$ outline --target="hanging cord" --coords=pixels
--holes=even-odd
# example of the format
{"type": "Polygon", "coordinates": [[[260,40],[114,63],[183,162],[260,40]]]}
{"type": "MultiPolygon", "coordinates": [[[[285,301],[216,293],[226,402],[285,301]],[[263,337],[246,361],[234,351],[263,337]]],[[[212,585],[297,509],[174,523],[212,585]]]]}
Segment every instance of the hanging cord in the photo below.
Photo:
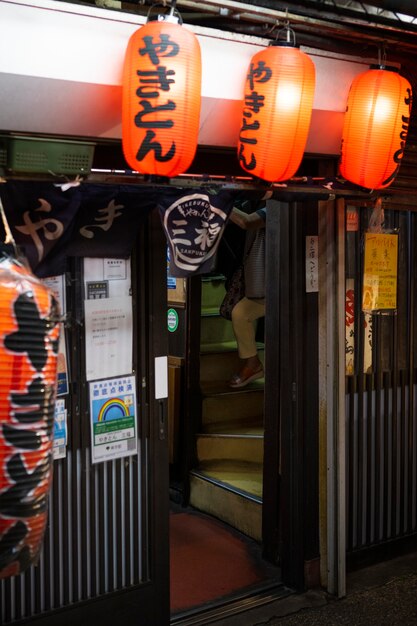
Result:
{"type": "Polygon", "coordinates": [[[4,228],[6,237],[4,243],[7,245],[12,245],[17,259],[19,257],[18,250],[7,219],[4,208],[1,198],[0,199],[0,213],[4,228]]]}
{"type": "Polygon", "coordinates": [[[283,23],[283,27],[277,31],[275,42],[279,42],[281,38],[281,40],[285,43],[292,46],[296,47],[296,39],[294,30],[290,27],[290,23],[288,15],[288,6],[286,9],[286,14],[285,19],[283,23]],[[281,36],[284,35],[284,38],[281,36]]]}
{"type": "Polygon", "coordinates": [[[386,66],[387,54],[386,47],[386,43],[384,42],[382,46],[382,48],[378,46],[378,64],[380,68],[385,68],[386,66]]]}

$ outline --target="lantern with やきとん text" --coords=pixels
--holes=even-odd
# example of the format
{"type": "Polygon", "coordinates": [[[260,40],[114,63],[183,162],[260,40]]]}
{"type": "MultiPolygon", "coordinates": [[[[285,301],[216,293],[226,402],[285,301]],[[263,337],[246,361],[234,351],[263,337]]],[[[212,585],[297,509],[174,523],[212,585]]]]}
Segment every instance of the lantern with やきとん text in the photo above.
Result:
{"type": "Polygon", "coordinates": [[[255,176],[271,182],[289,180],[296,172],[302,159],[310,126],[315,86],[315,67],[310,57],[288,41],[275,41],[267,48],[255,54],[250,63],[245,86],[242,125],[240,130],[238,146],[238,158],[243,169],[255,176]]]}
{"type": "Polygon", "coordinates": [[[57,303],[51,291],[23,265],[0,251],[0,578],[17,575],[36,561],[41,546],[47,519],[47,510],[52,474],[52,440],[56,389],[57,357],[59,334],[57,303]]]}
{"type": "Polygon", "coordinates": [[[172,177],[185,172],[193,160],[197,146],[201,103],[201,54],[199,44],[194,34],[179,24],[177,18],[171,15],[158,16],[158,21],[149,21],[132,35],[129,41],[125,57],[123,76],[122,143],[125,159],[131,168],[144,174],[172,177]]]}
{"type": "Polygon", "coordinates": [[[410,83],[398,73],[396,69],[378,65],[360,74],[353,80],[349,94],[343,129],[340,168],[340,172],[344,178],[360,186],[371,189],[385,188],[391,184],[397,175],[403,154],[409,125],[412,101],[412,92],[410,83]]]}

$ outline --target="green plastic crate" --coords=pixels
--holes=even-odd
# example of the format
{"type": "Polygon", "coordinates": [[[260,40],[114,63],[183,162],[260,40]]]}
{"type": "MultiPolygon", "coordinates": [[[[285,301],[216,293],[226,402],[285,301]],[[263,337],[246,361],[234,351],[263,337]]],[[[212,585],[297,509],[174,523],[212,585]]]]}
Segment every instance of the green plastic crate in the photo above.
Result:
{"type": "Polygon", "coordinates": [[[95,144],[88,142],[80,142],[19,136],[19,137],[7,137],[7,169],[17,173],[51,173],[59,175],[64,174],[86,174],[90,172],[93,160],[95,144]]]}

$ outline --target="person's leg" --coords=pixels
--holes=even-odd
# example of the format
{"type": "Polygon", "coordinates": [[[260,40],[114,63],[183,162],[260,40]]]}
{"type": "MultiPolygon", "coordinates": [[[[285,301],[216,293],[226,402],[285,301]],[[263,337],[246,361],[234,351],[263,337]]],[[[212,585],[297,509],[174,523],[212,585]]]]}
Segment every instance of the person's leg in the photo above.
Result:
{"type": "Polygon", "coordinates": [[[233,387],[243,387],[251,381],[263,376],[263,369],[262,364],[258,356],[255,335],[255,321],[259,318],[265,316],[265,300],[259,300],[249,299],[245,297],[235,306],[232,312],[232,321],[234,333],[237,341],[239,357],[243,360],[242,366],[238,374],[235,374],[229,384],[233,387]]]}

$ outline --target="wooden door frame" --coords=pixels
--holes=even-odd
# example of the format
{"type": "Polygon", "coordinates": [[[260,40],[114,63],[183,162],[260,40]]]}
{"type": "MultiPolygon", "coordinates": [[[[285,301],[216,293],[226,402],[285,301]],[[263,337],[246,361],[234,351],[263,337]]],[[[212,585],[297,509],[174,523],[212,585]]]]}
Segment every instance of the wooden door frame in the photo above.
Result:
{"type": "Polygon", "coordinates": [[[317,198],[301,198],[298,203],[295,196],[284,201],[269,200],[267,204],[267,293],[265,327],[265,423],[263,501],[263,548],[266,559],[281,564],[283,582],[300,591],[319,577],[318,454],[318,294],[305,294],[305,236],[317,234],[317,198]],[[306,336],[310,344],[310,353],[306,355],[305,346],[306,336]],[[308,203],[311,214],[304,210],[302,202],[308,203]],[[309,409],[306,417],[306,405],[309,409]]]}

